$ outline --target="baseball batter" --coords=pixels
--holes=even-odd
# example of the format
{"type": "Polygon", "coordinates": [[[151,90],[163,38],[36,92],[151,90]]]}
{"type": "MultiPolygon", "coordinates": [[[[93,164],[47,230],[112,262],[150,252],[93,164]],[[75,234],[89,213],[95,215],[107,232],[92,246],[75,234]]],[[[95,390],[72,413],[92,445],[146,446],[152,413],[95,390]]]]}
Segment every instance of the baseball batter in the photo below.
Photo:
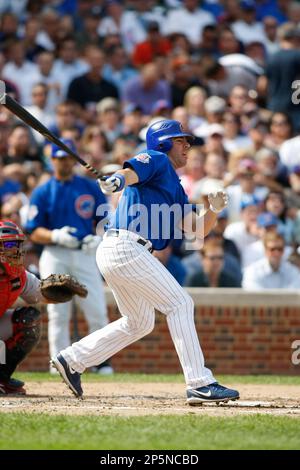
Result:
{"type": "MultiPolygon", "coordinates": [[[[96,331],[107,324],[107,313],[101,277],[95,261],[95,255],[100,239],[95,233],[94,225],[99,219],[96,215],[98,206],[106,202],[105,196],[100,192],[96,182],[82,176],[74,175],[75,160],[69,156],[56,145],[52,145],[51,153],[54,175],[44,184],[38,187],[33,191],[30,202],[29,213],[26,228],[34,242],[45,246],[40,261],[40,273],[44,278],[52,274],[66,273],[76,276],[81,283],[89,287],[89,295],[84,299],[78,298],[77,300],[84,313],[87,320],[90,332],[96,331]]],[[[55,355],[62,349],[70,345],[69,323],[71,315],[72,303],[48,305],[49,322],[48,326],[50,354],[55,355]]],[[[73,150],[76,151],[74,144],[69,138],[61,140],[73,150]]]]}
{"type": "Polygon", "coordinates": [[[105,360],[135,341],[150,333],[154,326],[155,308],[166,315],[168,325],[183,371],[187,388],[187,402],[192,405],[208,401],[217,402],[240,398],[238,392],[222,386],[217,382],[212,373],[205,365],[194,322],[194,307],[192,299],[167,270],[151,253],[153,249],[160,250],[166,247],[175,236],[178,225],[184,231],[189,231],[191,227],[204,227],[203,233],[196,233],[197,237],[202,238],[207,235],[215,223],[217,215],[227,204],[227,194],[222,191],[209,195],[210,207],[203,216],[203,224],[199,223],[199,217],[192,209],[175,170],[185,166],[192,136],[184,132],[180,123],[173,120],[165,120],[154,123],[147,131],[147,150],[126,161],[123,169],[115,174],[100,181],[100,187],[105,194],[110,194],[125,188],[111,224],[98,248],[96,257],[98,266],[113,292],[121,314],[120,319],[93,333],[60,352],[52,361],[66,383],[76,396],[82,396],[80,374],[88,367],[105,360]],[[179,220],[180,210],[165,212],[163,219],[153,219],[153,206],[164,204],[169,208],[188,207],[179,220]],[[138,221],[134,216],[137,210],[139,214],[138,221]]]}
{"type": "Polygon", "coordinates": [[[24,246],[25,236],[21,229],[13,222],[9,220],[0,220],[0,343],[1,348],[0,363],[0,395],[15,394],[25,394],[24,383],[11,377],[18,365],[26,357],[39,341],[41,328],[40,312],[35,307],[27,306],[16,308],[12,308],[15,301],[20,297],[28,304],[35,304],[39,302],[46,303],[55,302],[44,296],[47,292],[42,289],[42,282],[32,274],[26,271],[24,265],[24,246]]]}

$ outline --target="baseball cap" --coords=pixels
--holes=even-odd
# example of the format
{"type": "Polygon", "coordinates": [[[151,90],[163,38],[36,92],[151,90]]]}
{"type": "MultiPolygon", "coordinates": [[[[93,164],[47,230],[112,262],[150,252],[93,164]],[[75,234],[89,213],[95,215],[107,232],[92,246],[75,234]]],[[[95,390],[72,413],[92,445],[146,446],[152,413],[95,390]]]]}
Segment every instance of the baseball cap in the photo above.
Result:
{"type": "Polygon", "coordinates": [[[204,107],[206,112],[209,113],[222,113],[225,111],[226,107],[226,103],[224,99],[218,96],[211,96],[205,100],[204,107]]]}
{"type": "Polygon", "coordinates": [[[257,206],[259,203],[259,201],[254,195],[250,194],[243,194],[242,197],[240,205],[241,210],[242,210],[250,206],[257,206]]]}
{"type": "Polygon", "coordinates": [[[119,109],[119,105],[118,101],[114,98],[110,97],[106,97],[97,103],[96,108],[97,112],[100,113],[104,113],[107,111],[114,110],[118,111],[119,109]]]}
{"type": "Polygon", "coordinates": [[[223,126],[217,123],[214,123],[210,124],[203,124],[201,125],[193,131],[195,135],[203,140],[210,136],[215,135],[219,135],[223,136],[224,134],[224,130],[223,126]]]}
{"type": "MultiPolygon", "coordinates": [[[[69,156],[70,155],[66,152],[56,144],[52,144],[51,147],[51,157],[54,158],[61,158],[69,156]]],[[[76,153],[76,148],[74,142],[70,139],[63,138],[59,139],[68,147],[71,149],[70,150],[76,153]]]]}
{"type": "Polygon", "coordinates": [[[279,220],[278,219],[273,213],[269,212],[263,212],[257,216],[257,223],[259,227],[261,227],[266,228],[274,225],[278,225],[279,220]]]}
{"type": "Polygon", "coordinates": [[[242,0],[240,3],[240,8],[244,10],[255,10],[256,6],[256,2],[252,0],[242,0]]]}
{"type": "Polygon", "coordinates": [[[214,123],[209,125],[206,131],[206,136],[219,135],[223,136],[224,134],[224,130],[223,126],[217,123],[214,123]]]}

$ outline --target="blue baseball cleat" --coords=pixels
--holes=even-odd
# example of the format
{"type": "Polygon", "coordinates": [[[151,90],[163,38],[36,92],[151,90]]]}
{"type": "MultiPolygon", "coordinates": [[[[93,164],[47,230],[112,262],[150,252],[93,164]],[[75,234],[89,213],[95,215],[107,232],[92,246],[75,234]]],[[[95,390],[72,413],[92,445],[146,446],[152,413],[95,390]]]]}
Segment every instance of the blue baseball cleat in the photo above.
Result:
{"type": "Polygon", "coordinates": [[[194,389],[187,389],[187,403],[190,405],[198,405],[207,402],[227,402],[230,400],[235,400],[239,399],[239,392],[235,390],[225,387],[221,385],[217,382],[205,386],[194,389]]]}
{"type": "Polygon", "coordinates": [[[77,372],[72,369],[60,353],[56,357],[51,359],[51,365],[55,367],[58,371],[63,379],[75,396],[79,398],[83,396],[83,391],[81,385],[81,375],[77,372]]]}

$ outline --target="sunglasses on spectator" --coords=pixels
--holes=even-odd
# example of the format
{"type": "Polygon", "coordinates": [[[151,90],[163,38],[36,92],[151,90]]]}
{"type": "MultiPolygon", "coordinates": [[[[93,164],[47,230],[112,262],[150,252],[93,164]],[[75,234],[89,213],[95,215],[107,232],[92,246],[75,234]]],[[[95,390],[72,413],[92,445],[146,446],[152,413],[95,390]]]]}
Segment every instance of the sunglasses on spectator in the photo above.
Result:
{"type": "Polygon", "coordinates": [[[274,247],[266,247],[268,251],[273,252],[277,251],[282,252],[284,251],[284,247],[282,246],[276,246],[274,247]]]}
{"type": "Polygon", "coordinates": [[[242,99],[247,99],[248,97],[248,95],[246,94],[233,94],[232,96],[233,98],[242,99]]]}
{"type": "Polygon", "coordinates": [[[272,124],[275,125],[281,126],[282,125],[286,125],[289,123],[285,120],[280,120],[282,121],[272,121],[272,124]]]}
{"type": "Polygon", "coordinates": [[[233,118],[225,118],[224,117],[223,122],[232,123],[238,124],[238,120],[233,118]]]}
{"type": "Polygon", "coordinates": [[[222,255],[213,255],[209,256],[205,255],[205,257],[211,260],[211,261],[222,260],[224,259],[224,256],[222,255]]]}
{"type": "Polygon", "coordinates": [[[88,133],[88,138],[94,138],[103,137],[103,134],[101,132],[95,131],[97,132],[93,132],[89,134],[88,133]]]}

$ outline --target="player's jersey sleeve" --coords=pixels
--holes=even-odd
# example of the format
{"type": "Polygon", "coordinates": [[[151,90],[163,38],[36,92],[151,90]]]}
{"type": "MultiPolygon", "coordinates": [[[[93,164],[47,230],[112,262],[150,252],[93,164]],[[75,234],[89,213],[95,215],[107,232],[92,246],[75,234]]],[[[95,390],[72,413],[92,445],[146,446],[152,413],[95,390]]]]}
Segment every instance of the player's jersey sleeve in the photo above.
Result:
{"type": "Polygon", "coordinates": [[[133,169],[139,178],[139,182],[136,184],[138,185],[146,183],[156,176],[156,174],[162,171],[165,165],[165,161],[168,157],[163,153],[146,150],[138,154],[134,157],[124,163],[123,167],[133,169]]]}
{"type": "Polygon", "coordinates": [[[34,231],[38,227],[43,227],[47,228],[47,215],[46,211],[47,205],[47,201],[45,196],[45,192],[43,187],[37,187],[33,192],[30,199],[30,203],[28,211],[27,219],[25,225],[26,231],[30,233],[34,231]]]}
{"type": "Polygon", "coordinates": [[[24,287],[23,291],[21,294],[21,298],[27,303],[31,304],[35,304],[43,300],[43,297],[40,291],[40,280],[30,272],[26,271],[26,283],[24,287]]]}

